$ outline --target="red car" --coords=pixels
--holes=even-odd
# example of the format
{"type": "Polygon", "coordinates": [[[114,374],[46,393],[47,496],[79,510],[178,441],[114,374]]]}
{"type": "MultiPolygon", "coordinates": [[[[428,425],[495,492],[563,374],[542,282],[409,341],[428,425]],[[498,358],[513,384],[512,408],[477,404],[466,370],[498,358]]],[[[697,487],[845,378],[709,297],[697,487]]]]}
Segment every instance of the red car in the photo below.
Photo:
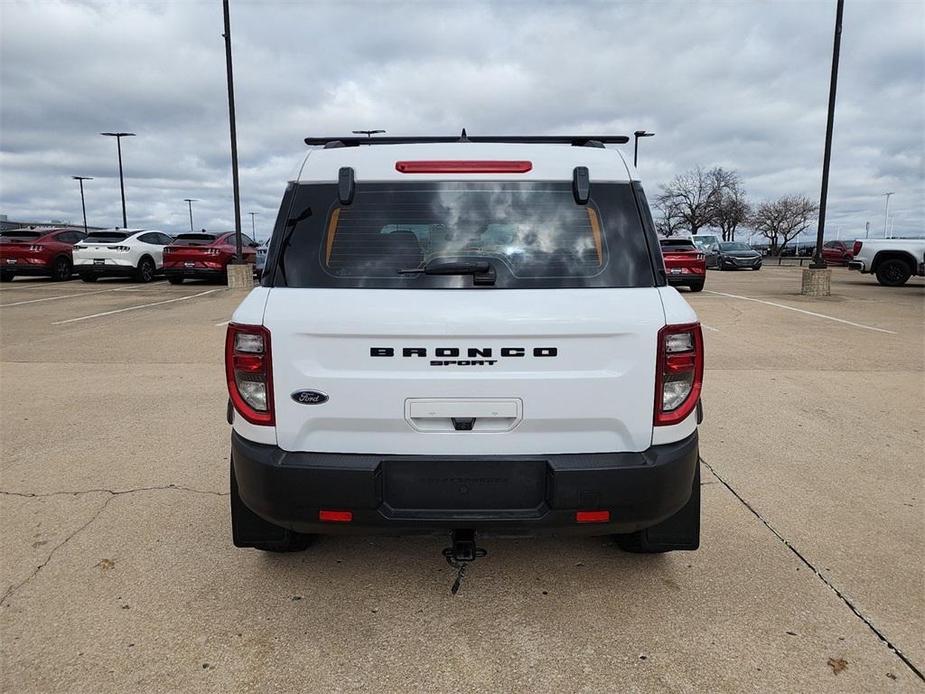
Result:
{"type": "MultiPolygon", "coordinates": [[[[236,251],[234,232],[208,233],[207,232],[179,234],[173,243],[165,247],[163,253],[163,272],[171,284],[180,284],[186,279],[202,279],[227,280],[227,265],[234,259],[236,251]]],[[[246,235],[242,234],[242,249],[244,262],[253,264],[256,260],[256,243],[246,235]]]]}
{"type": "Polygon", "coordinates": [[[824,243],[822,250],[822,257],[827,263],[847,265],[854,258],[853,247],[853,242],[836,240],[824,243]]]}
{"type": "Polygon", "coordinates": [[[688,238],[662,238],[660,244],[668,283],[673,286],[687,286],[691,291],[696,292],[703,291],[706,273],[706,261],[704,252],[700,249],[688,238]]]}
{"type": "Polygon", "coordinates": [[[0,281],[9,282],[17,275],[40,276],[48,276],[57,281],[70,280],[73,276],[72,246],[86,236],[83,232],[69,229],[53,228],[40,229],[26,228],[5,231],[0,234],[0,281]]]}

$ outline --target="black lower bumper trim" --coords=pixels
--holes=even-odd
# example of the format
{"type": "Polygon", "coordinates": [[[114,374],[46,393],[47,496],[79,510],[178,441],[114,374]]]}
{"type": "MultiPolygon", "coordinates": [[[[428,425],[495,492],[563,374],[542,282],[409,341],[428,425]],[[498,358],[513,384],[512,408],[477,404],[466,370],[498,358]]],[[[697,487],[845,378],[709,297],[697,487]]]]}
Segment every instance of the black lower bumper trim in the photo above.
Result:
{"type": "Polygon", "coordinates": [[[644,452],[513,456],[412,456],[287,452],[275,446],[253,443],[232,432],[232,461],[239,499],[260,519],[302,533],[389,532],[400,534],[465,527],[485,531],[540,533],[544,531],[584,534],[625,533],[652,526],[673,515],[688,502],[699,458],[697,431],[679,442],[651,447],[644,452]],[[577,510],[609,510],[611,522],[579,524],[575,521],[577,510]],[[352,521],[348,523],[320,522],[321,509],[351,511],[352,521]]]}

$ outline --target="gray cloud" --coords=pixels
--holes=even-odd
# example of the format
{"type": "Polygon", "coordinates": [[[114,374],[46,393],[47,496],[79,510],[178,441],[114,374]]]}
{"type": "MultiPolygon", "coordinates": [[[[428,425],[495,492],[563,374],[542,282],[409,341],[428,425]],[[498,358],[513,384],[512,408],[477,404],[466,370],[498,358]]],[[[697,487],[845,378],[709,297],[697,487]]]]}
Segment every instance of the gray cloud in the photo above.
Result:
{"type": "MultiPolygon", "coordinates": [[[[664,3],[250,3],[232,1],[243,213],[257,210],[260,235],[268,233],[283,188],[304,154],[301,137],[379,126],[394,134],[452,133],[464,126],[474,133],[628,132],[645,127],[658,135],[641,143],[641,172],[650,195],[675,174],[698,163],[739,169],[754,200],[795,192],[818,197],[835,2],[664,3]]],[[[90,223],[116,225],[121,219],[114,142],[95,133],[123,128],[139,135],[124,142],[129,223],[181,232],[189,223],[183,197],[200,198],[194,209],[198,227],[231,228],[233,221],[220,2],[206,3],[42,3],[0,4],[0,210],[12,218],[80,219],[80,201],[72,173],[96,177],[86,187],[90,223]]],[[[829,202],[829,222],[845,236],[862,234],[867,220],[876,234],[882,230],[883,191],[896,191],[890,205],[897,233],[923,233],[925,214],[925,7],[921,2],[847,3],[829,202]]]]}

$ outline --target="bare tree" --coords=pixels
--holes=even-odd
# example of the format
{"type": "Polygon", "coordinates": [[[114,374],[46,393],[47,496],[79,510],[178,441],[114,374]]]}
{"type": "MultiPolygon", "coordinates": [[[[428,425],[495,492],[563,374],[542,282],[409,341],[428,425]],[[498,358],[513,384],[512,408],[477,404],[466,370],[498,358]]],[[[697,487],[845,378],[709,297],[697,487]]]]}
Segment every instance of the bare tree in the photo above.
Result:
{"type": "Polygon", "coordinates": [[[685,228],[685,222],[680,213],[680,211],[673,198],[663,200],[661,195],[656,200],[655,206],[661,215],[655,221],[656,231],[661,236],[669,237],[673,236],[685,228]]]}
{"type": "Polygon", "coordinates": [[[712,224],[720,229],[723,241],[734,241],[737,228],[741,225],[745,224],[751,215],[751,206],[747,200],[744,188],[740,177],[735,170],[727,170],[720,167],[713,169],[709,172],[713,182],[717,203],[712,224]]]}
{"type": "Polygon", "coordinates": [[[664,218],[670,210],[673,219],[678,219],[692,234],[696,234],[700,228],[713,225],[719,200],[719,193],[716,188],[714,170],[708,171],[699,166],[675,177],[669,184],[662,187],[662,191],[656,199],[656,205],[662,212],[664,218]]]}
{"type": "Polygon", "coordinates": [[[790,241],[801,233],[810,225],[818,210],[817,204],[803,195],[787,195],[773,201],[760,203],[751,220],[751,226],[762,236],[768,239],[771,255],[779,255],[790,241]]]}

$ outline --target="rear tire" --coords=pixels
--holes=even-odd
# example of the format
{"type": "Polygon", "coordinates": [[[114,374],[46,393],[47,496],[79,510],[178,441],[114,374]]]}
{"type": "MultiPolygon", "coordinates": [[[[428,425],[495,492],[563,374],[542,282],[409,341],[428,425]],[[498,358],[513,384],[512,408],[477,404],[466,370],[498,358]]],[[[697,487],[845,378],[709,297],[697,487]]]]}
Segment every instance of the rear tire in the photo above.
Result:
{"type": "Polygon", "coordinates": [[[906,261],[896,258],[881,261],[877,266],[876,277],[879,283],[884,286],[896,287],[904,285],[912,275],[912,269],[906,261]]]}
{"type": "Polygon", "coordinates": [[[143,283],[150,283],[154,278],[156,268],[153,260],[145,255],[139,262],[135,277],[136,281],[143,283]]]}
{"type": "Polygon", "coordinates": [[[246,506],[239,496],[234,469],[232,461],[230,472],[230,496],[233,542],[236,547],[251,547],[265,552],[284,553],[303,551],[312,543],[313,536],[296,532],[276,525],[258,516],[246,506]]]}
{"type": "Polygon", "coordinates": [[[179,285],[184,282],[184,278],[176,276],[168,276],[168,282],[173,285],[179,285]]]}
{"type": "Polygon", "coordinates": [[[71,261],[67,258],[63,256],[60,256],[55,259],[52,270],[52,279],[55,281],[66,281],[72,279],[73,271],[71,261]]]}
{"type": "Polygon", "coordinates": [[[4,271],[0,271],[0,282],[10,282],[15,278],[15,273],[11,272],[4,271]]]}
{"type": "Polygon", "coordinates": [[[701,292],[704,288],[704,286],[705,282],[701,281],[701,282],[694,284],[690,285],[690,288],[689,286],[691,292],[701,292]]]}
{"type": "Polygon", "coordinates": [[[700,464],[698,460],[692,486],[691,496],[686,504],[674,515],[654,526],[632,533],[613,536],[617,544],[624,552],[644,554],[655,554],[681,550],[696,550],[699,546],[701,505],[700,464]]]}

